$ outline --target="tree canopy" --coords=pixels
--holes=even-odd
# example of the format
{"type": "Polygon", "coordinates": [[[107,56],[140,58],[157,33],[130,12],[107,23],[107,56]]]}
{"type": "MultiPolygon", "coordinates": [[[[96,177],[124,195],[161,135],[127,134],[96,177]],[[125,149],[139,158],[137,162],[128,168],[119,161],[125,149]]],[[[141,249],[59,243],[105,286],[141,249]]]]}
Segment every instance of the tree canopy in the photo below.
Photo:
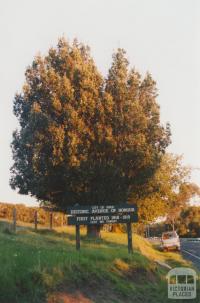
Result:
{"type": "Polygon", "coordinates": [[[134,191],[130,197],[130,201],[136,201],[139,207],[139,213],[141,222],[145,223],[149,223],[154,221],[160,216],[166,217],[166,222],[172,225],[173,227],[180,215],[181,211],[187,208],[189,203],[194,196],[200,196],[200,188],[195,184],[190,182],[191,169],[182,163],[182,156],[171,154],[173,153],[165,153],[162,158],[159,167],[152,178],[143,186],[139,192],[134,191]]]}
{"type": "Polygon", "coordinates": [[[156,172],[166,148],[170,142],[170,125],[164,126],[160,123],[160,110],[156,100],[157,96],[156,84],[149,72],[143,79],[135,69],[130,69],[124,49],[119,49],[114,53],[112,64],[105,79],[98,70],[92,58],[88,47],[75,41],[71,44],[64,39],[60,39],[56,48],[51,48],[46,56],[36,56],[31,66],[26,69],[25,76],[25,83],[20,94],[16,95],[14,101],[14,113],[19,120],[20,128],[13,133],[12,147],[14,164],[11,170],[12,175],[10,183],[13,189],[18,189],[20,194],[29,194],[35,197],[43,204],[48,203],[62,209],[74,204],[101,204],[126,202],[132,192],[139,193],[156,172]]]}
{"type": "Polygon", "coordinates": [[[190,171],[187,167],[182,164],[182,157],[169,153],[165,153],[162,157],[159,168],[156,171],[153,177],[149,179],[147,183],[137,192],[133,191],[130,200],[136,200],[139,207],[140,218],[142,222],[152,222],[160,216],[165,216],[171,212],[176,208],[180,208],[180,206],[184,204],[180,197],[181,188],[187,184],[190,175],[190,171]]]}
{"type": "Polygon", "coordinates": [[[200,237],[200,207],[190,206],[182,211],[179,217],[177,222],[177,226],[179,233],[181,236],[194,237],[200,237]]]}

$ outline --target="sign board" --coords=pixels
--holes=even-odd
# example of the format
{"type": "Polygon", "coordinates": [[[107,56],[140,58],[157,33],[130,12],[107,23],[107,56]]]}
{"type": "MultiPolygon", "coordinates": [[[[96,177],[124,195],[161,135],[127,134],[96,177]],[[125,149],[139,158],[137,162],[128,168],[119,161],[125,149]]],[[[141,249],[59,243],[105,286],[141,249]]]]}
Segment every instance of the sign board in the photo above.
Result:
{"type": "Polygon", "coordinates": [[[121,214],[133,213],[137,213],[137,209],[136,205],[123,204],[120,204],[116,205],[103,205],[83,206],[77,206],[70,208],[67,209],[67,213],[70,215],[76,216],[77,215],[110,215],[118,213],[121,214]]]}
{"type": "Polygon", "coordinates": [[[126,204],[106,205],[100,205],[80,206],[78,205],[67,209],[68,219],[68,225],[76,225],[76,249],[80,251],[80,225],[95,225],[106,224],[123,223],[127,223],[128,247],[128,252],[131,253],[133,252],[132,243],[132,227],[131,222],[138,222],[137,207],[136,205],[132,205],[125,203],[126,204]]]}
{"type": "Polygon", "coordinates": [[[84,215],[70,216],[68,218],[68,224],[71,225],[83,225],[102,224],[106,224],[123,223],[136,222],[138,221],[137,216],[137,215],[132,213],[130,214],[123,214],[103,215],[96,215],[82,216],[84,215]]]}

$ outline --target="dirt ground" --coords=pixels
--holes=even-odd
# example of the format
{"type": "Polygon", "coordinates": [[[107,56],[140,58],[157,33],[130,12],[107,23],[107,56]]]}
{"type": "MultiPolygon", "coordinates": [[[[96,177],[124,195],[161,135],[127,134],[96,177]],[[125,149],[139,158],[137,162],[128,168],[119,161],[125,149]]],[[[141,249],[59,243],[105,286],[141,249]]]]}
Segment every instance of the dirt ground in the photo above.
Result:
{"type": "Polygon", "coordinates": [[[74,293],[60,292],[54,294],[48,299],[48,303],[91,303],[94,301],[92,301],[86,297],[85,296],[85,295],[78,291],[74,293]]]}

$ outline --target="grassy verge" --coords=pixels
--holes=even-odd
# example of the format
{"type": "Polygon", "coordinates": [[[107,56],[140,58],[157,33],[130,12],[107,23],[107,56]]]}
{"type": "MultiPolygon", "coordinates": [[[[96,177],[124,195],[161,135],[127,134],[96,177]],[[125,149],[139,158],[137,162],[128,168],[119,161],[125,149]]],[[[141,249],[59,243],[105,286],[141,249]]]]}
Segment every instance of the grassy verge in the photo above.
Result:
{"type": "Polygon", "coordinates": [[[189,266],[181,257],[178,253],[163,253],[156,249],[147,241],[139,236],[135,235],[133,239],[134,243],[134,251],[133,255],[128,255],[126,243],[127,239],[125,234],[115,234],[103,232],[101,240],[95,241],[88,240],[85,235],[85,230],[82,231],[81,252],[75,251],[75,243],[74,228],[67,227],[62,229],[58,229],[51,232],[45,229],[35,232],[30,228],[20,227],[15,235],[9,232],[9,223],[0,222],[0,302],[3,303],[37,303],[44,302],[54,303],[69,302],[95,302],[99,303],[120,302],[141,302],[145,303],[168,302],[167,295],[167,288],[165,276],[168,270],[155,262],[157,260],[167,263],[172,266],[189,266]]]}

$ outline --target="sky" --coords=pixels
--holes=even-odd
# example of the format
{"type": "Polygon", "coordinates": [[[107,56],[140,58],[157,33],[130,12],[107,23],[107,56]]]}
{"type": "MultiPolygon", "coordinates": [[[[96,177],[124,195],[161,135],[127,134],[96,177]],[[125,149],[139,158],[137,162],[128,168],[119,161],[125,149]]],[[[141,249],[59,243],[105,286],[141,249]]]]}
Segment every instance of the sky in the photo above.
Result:
{"type": "Polygon", "coordinates": [[[0,150],[0,202],[24,203],[28,205],[37,204],[36,200],[30,197],[20,195],[9,187],[10,171],[12,160],[10,144],[12,140],[12,133],[18,126],[17,121],[12,112],[14,94],[21,91],[24,81],[24,73],[27,66],[32,63],[34,56],[39,53],[46,54],[49,48],[56,45],[59,37],[64,36],[71,41],[75,38],[91,46],[91,52],[99,69],[105,77],[112,60],[112,54],[118,47],[125,48],[131,66],[133,66],[144,75],[148,71],[152,74],[157,83],[159,93],[158,102],[161,107],[161,119],[162,123],[170,122],[172,133],[172,143],[168,151],[183,155],[183,164],[193,167],[191,180],[200,186],[200,170],[196,169],[200,166],[200,79],[199,75],[200,65],[200,36],[198,31],[200,27],[200,0],[81,0],[19,0],[15,1],[7,0],[0,0],[0,150]]]}

